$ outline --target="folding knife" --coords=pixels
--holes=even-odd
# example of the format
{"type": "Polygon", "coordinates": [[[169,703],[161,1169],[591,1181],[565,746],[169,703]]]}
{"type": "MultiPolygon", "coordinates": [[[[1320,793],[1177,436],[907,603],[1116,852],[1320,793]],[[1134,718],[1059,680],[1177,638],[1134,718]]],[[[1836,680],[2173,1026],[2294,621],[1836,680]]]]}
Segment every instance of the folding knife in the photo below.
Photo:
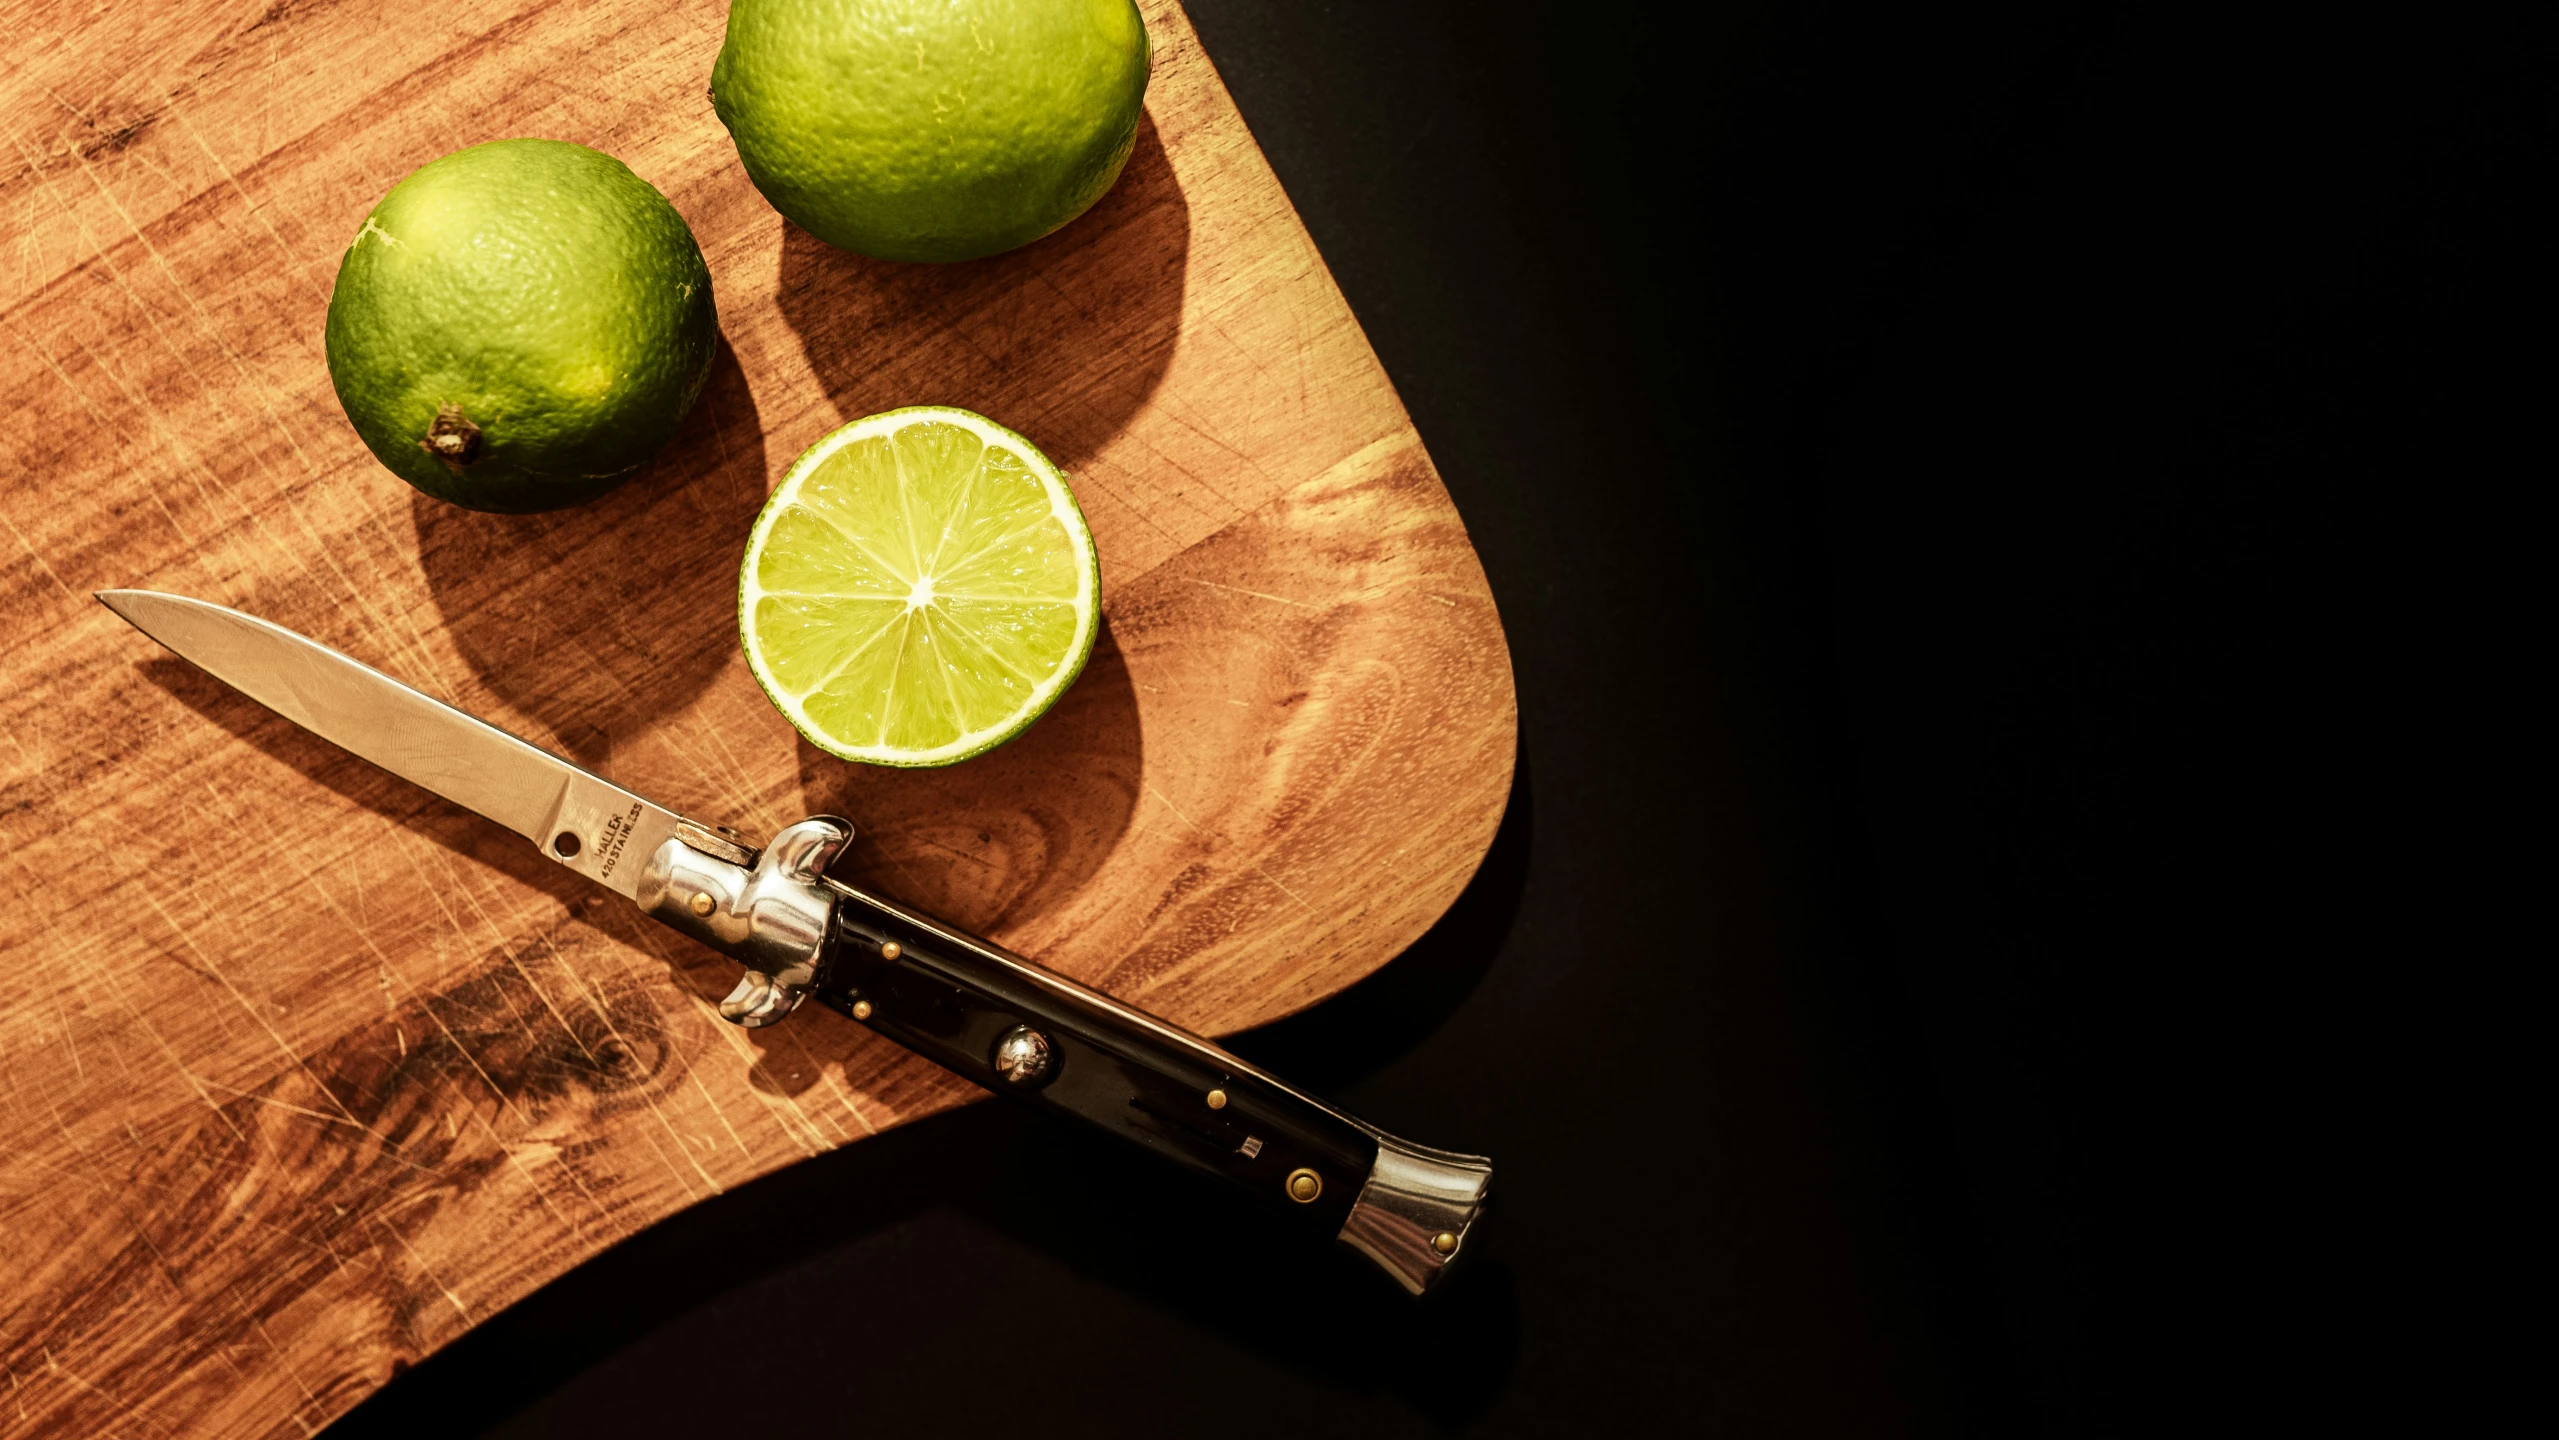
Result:
{"type": "Polygon", "coordinates": [[[1366,1256],[1412,1294],[1425,1293],[1466,1251],[1490,1188],[1489,1160],[1414,1146],[1340,1112],[1207,1041],[972,935],[823,873],[854,836],[847,820],[821,814],[790,825],[760,848],[733,829],[697,823],[296,633],[220,605],[138,589],[98,593],[116,614],[187,661],[325,740],[530,839],[547,858],[634,902],[652,918],[739,961],[745,973],[718,1013],[748,1028],[780,1022],[810,996],[992,1091],[1089,1123],[1166,1157],[1272,1198],[1366,1256]]]}

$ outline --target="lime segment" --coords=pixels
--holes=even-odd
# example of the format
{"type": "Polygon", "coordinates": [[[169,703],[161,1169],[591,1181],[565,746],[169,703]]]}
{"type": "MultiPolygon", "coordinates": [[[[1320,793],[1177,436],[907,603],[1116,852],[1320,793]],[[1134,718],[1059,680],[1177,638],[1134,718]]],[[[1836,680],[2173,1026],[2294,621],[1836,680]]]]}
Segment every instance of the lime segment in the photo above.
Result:
{"type": "Polygon", "coordinates": [[[740,631],[749,666],[775,705],[810,742],[844,759],[903,766],[945,765],[984,752],[1024,731],[1080,673],[1098,632],[1098,566],[1091,533],[1062,475],[1025,439],[971,411],[917,406],[868,417],[830,434],[800,458],[769,500],[751,532],[741,573],[740,631]]]}

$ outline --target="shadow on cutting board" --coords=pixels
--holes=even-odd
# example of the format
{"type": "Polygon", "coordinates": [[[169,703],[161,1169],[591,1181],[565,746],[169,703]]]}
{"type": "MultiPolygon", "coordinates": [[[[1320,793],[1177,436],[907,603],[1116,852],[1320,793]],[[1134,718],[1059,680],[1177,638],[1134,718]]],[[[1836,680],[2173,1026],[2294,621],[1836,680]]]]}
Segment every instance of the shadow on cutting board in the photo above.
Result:
{"type": "MultiPolygon", "coordinates": [[[[664,452],[624,486],[588,504],[542,515],[504,516],[465,510],[419,494],[411,496],[421,569],[456,647],[482,681],[517,713],[485,717],[594,767],[608,758],[614,733],[638,728],[689,703],[735,654],[736,555],[764,496],[761,421],[736,360],[723,340],[697,404],[664,452]]],[[[140,662],[143,677],[184,705],[309,778],[400,824],[572,905],[595,891],[507,831],[320,740],[179,658],[160,656],[140,662]]],[[[436,682],[386,662],[394,678],[438,693],[436,682]]],[[[469,694],[439,696],[478,710],[469,694]]]]}
{"type": "Polygon", "coordinates": [[[782,315],[799,336],[809,364],[845,419],[909,405],[944,404],[975,410],[1023,434],[1070,475],[1120,431],[1160,384],[1179,337],[1190,235],[1188,207],[1151,117],[1144,118],[1123,176],[1090,210],[1057,232],[1013,252],[948,265],[888,263],[832,247],[786,222],[776,296],[782,315]]]}
{"type": "Polygon", "coordinates": [[[803,802],[811,813],[839,814],[855,822],[857,839],[832,870],[847,881],[869,884],[921,910],[981,934],[1030,919],[1078,893],[1130,827],[1141,783],[1143,748],[1138,700],[1126,663],[1106,619],[1083,671],[1046,714],[1015,740],[961,764],[922,770],[846,763],[802,740],[797,743],[803,802]]]}
{"type": "MultiPolygon", "coordinates": [[[[726,1432],[741,1420],[813,1434],[1005,1433],[1025,1394],[1041,1395],[1041,1434],[1092,1434],[1140,1395],[1207,1412],[1253,1398],[1191,1395],[1192,1378],[1148,1370],[1149,1332],[1205,1329],[1265,1365],[1320,1374],[1346,1390],[1393,1392],[1440,1427],[1479,1415],[1507,1379],[1519,1341],[1518,1299],[1493,1218],[1487,1252],[1424,1303],[1413,1303],[1346,1250],[1295,1229],[1281,1210],[1112,1142],[1008,1104],[982,1104],[943,1114],[788,1168],[678,1214],[582,1265],[391,1382],[327,1432],[332,1440],[726,1432]],[[959,1355],[983,1383],[949,1384],[959,1355]]],[[[1452,1015],[1489,968],[1515,917],[1528,873],[1531,797],[1523,761],[1501,827],[1479,872],[1442,921],[1377,975],[1307,1012],[1229,1043],[1318,1091],[1388,1065],[1452,1015]]]]}
{"type": "Polygon", "coordinates": [[[736,568],[744,537],[765,500],[766,465],[758,410],[736,358],[723,339],[701,396],[668,448],[630,482],[591,503],[541,515],[497,515],[466,510],[417,494],[411,503],[421,568],[453,642],[486,685],[522,716],[539,723],[562,752],[591,767],[605,765],[615,737],[689,705],[736,653],[736,568]]]}

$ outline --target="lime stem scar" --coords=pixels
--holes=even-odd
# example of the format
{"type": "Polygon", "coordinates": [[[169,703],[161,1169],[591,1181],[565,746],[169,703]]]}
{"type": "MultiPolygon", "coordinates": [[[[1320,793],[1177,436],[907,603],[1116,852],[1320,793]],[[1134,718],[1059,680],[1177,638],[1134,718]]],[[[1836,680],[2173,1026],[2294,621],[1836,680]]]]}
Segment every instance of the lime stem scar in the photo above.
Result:
{"type": "Polygon", "coordinates": [[[479,456],[483,432],[468,420],[458,405],[447,403],[441,406],[426,438],[419,442],[420,448],[441,461],[457,474],[479,456]]]}

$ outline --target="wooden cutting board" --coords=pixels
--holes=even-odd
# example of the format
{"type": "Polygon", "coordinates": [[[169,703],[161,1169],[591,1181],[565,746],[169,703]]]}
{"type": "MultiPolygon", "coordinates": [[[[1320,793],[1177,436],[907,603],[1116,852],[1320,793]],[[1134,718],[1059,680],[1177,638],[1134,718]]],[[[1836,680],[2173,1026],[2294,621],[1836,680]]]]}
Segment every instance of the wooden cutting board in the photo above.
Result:
{"type": "Polygon", "coordinates": [[[704,93],[726,12],[716,1],[147,0],[23,8],[0,97],[0,314],[1,837],[15,877],[0,944],[0,1433],[35,1436],[305,1435],[528,1290],[667,1214],[785,1164],[977,1097],[974,1089],[827,1011],[748,1034],[713,1014],[736,969],[543,861],[526,842],[319,743],[164,654],[89,598],[127,584],[217,599],[301,630],[692,814],[767,832],[813,811],[853,816],[864,833],[842,870],[1197,1029],[1225,1033],[1301,1009],[1382,965],[1443,913],[1487,849],[1508,791],[1517,709],[1487,581],[1405,411],[1176,4],[1148,0],[1156,57],[1145,128],[1119,187],[1069,229],[1014,254],[954,267],[890,266],[829,249],[784,224],[748,183],[704,93]],[[375,465],[342,419],[323,365],[322,319],[338,256],[392,182],[454,147],[519,134],[576,140],[624,158],[688,217],[714,273],[726,341],[700,407],[656,466],[605,501],[552,517],[485,517],[424,500],[375,465]],[[921,774],[849,767],[801,744],[751,683],[734,643],[734,571],[750,518],[796,454],[847,418],[928,401],[976,408],[1033,437],[1073,475],[1100,542],[1107,630],[1078,686],[1023,739],[979,761],[921,774]]]}

